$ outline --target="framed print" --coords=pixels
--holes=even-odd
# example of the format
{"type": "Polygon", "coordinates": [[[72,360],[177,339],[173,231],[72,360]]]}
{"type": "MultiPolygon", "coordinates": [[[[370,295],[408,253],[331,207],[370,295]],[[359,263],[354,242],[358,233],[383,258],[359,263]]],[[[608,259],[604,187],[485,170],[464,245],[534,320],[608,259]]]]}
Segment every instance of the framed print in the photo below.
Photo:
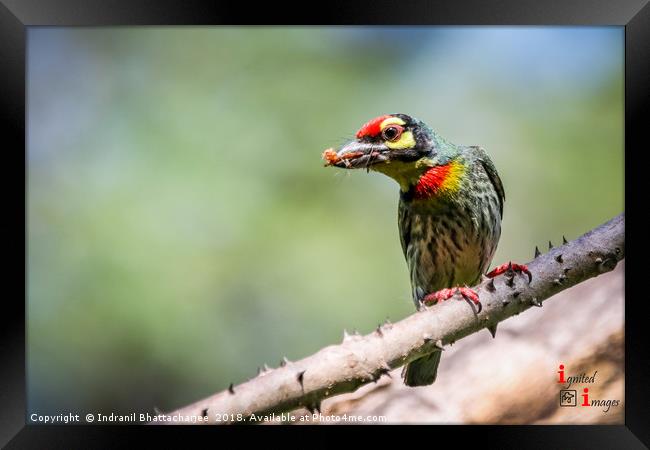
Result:
{"type": "MultiPolygon", "coordinates": [[[[24,301],[9,296],[4,343],[2,441],[8,448],[41,447],[51,442],[98,442],[127,428],[160,433],[163,425],[216,425],[220,431],[246,428],[318,433],[328,425],[417,425],[459,437],[487,432],[497,448],[559,447],[580,448],[641,448],[648,443],[644,297],[632,292],[644,278],[628,271],[642,268],[639,224],[642,186],[643,112],[647,111],[650,9],[645,2],[581,2],[543,6],[527,2],[484,2],[342,5],[320,12],[322,19],[262,7],[252,15],[236,4],[149,5],[145,2],[108,6],[99,2],[4,2],[2,8],[3,110],[7,125],[9,174],[23,174],[24,196],[7,195],[16,210],[6,230],[24,236],[24,301]]],[[[7,192],[14,193],[20,175],[6,178],[7,192]]],[[[19,264],[13,264],[8,279],[19,279],[19,264]]]]}

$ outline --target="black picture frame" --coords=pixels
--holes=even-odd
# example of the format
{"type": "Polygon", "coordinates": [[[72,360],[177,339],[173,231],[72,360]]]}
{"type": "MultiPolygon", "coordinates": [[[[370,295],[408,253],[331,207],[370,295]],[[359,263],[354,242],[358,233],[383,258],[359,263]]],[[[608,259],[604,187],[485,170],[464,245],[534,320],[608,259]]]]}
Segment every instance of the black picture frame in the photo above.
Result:
{"type": "MultiPolygon", "coordinates": [[[[646,203],[643,193],[645,169],[643,159],[650,80],[650,7],[647,0],[593,0],[542,2],[530,0],[448,1],[419,0],[397,4],[386,0],[347,2],[339,0],[296,8],[271,2],[257,5],[233,2],[118,0],[111,1],[91,0],[0,0],[0,75],[2,90],[0,98],[4,141],[3,202],[6,213],[2,225],[6,259],[10,261],[4,272],[5,286],[22,285],[17,294],[5,288],[0,344],[2,359],[0,371],[0,443],[8,448],[95,447],[104,442],[129,443],[140,430],[157,431],[162,427],[26,426],[25,337],[26,261],[26,188],[27,184],[25,80],[27,27],[43,26],[176,25],[268,24],[397,25],[616,25],[625,27],[625,170],[627,237],[634,245],[627,245],[625,324],[625,426],[504,426],[409,427],[407,433],[425,433],[423,445],[441,444],[445,439],[476,438],[492,448],[643,448],[650,444],[650,400],[647,383],[650,378],[647,338],[644,334],[647,305],[642,289],[643,277],[636,271],[645,269],[647,230],[642,221],[642,212],[646,203]]],[[[180,437],[176,430],[186,427],[168,427],[161,434],[169,446],[171,436],[180,437]]],[[[290,427],[303,434],[299,441],[305,443],[314,427],[290,427]]],[[[254,427],[273,435],[286,427],[254,427]]],[[[386,427],[373,427],[372,434],[381,439],[386,427]]]]}

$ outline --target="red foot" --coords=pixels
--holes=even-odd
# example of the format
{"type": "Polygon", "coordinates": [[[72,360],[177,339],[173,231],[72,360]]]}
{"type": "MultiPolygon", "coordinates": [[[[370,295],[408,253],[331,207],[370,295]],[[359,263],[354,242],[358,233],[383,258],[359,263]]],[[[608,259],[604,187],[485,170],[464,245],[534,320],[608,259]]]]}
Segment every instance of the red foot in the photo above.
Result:
{"type": "Polygon", "coordinates": [[[487,277],[493,278],[510,270],[528,275],[529,283],[532,281],[532,274],[528,269],[526,265],[515,264],[511,262],[500,265],[487,274],[487,277]]]}
{"type": "Polygon", "coordinates": [[[455,288],[449,288],[443,289],[433,293],[426,295],[423,300],[423,303],[430,305],[446,300],[454,296],[456,292],[460,293],[464,298],[470,300],[478,306],[478,313],[480,313],[482,309],[482,306],[479,300],[478,294],[473,290],[467,287],[457,287],[455,288]]]}

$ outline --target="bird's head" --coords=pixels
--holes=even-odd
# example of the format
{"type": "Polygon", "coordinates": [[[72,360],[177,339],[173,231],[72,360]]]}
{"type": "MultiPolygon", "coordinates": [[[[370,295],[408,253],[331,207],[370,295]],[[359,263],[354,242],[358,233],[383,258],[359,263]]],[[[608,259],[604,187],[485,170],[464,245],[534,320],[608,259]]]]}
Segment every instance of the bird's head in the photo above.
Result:
{"type": "Polygon", "coordinates": [[[367,169],[383,173],[397,181],[404,192],[418,182],[423,173],[441,163],[445,163],[448,158],[451,146],[435,133],[423,122],[404,114],[390,114],[377,117],[367,122],[356,132],[355,139],[345,144],[337,150],[329,149],[322,154],[328,165],[349,169],[367,169]]]}

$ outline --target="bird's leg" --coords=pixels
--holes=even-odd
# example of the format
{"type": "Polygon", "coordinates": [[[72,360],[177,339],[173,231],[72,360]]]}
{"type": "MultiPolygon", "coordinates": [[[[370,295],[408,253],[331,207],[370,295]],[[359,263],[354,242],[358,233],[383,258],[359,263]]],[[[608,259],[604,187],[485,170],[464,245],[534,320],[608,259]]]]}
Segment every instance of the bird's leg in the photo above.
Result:
{"type": "Polygon", "coordinates": [[[480,313],[482,309],[478,294],[473,289],[466,287],[446,288],[427,295],[423,298],[422,302],[426,305],[436,304],[437,303],[448,299],[454,296],[458,292],[466,299],[471,301],[478,306],[478,313],[480,313]]]}
{"type": "Polygon", "coordinates": [[[509,271],[512,272],[517,272],[528,275],[529,284],[532,280],[532,275],[526,265],[518,264],[510,262],[498,266],[494,269],[491,272],[487,273],[487,277],[492,278],[509,271]]]}

